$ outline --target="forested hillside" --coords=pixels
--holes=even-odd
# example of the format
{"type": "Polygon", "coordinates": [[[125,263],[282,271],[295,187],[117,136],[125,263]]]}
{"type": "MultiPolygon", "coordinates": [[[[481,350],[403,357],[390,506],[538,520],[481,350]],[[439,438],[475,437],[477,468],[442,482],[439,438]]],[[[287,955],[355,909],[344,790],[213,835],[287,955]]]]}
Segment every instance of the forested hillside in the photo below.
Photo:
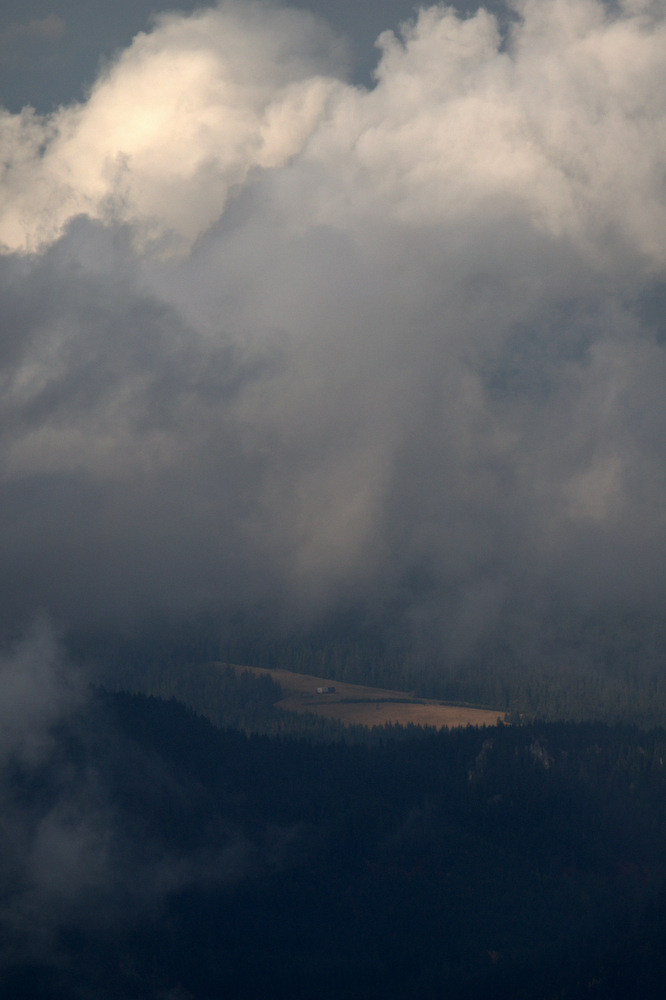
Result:
{"type": "Polygon", "coordinates": [[[2,994],[16,1000],[106,998],[110,1000],[244,998],[459,998],[661,998],[666,967],[666,733],[600,725],[548,724],[446,732],[397,741],[386,735],[373,746],[260,737],[216,728],[174,702],[102,692],[52,727],[38,759],[16,757],[9,762],[3,782],[2,994]]]}
{"type": "Polygon", "coordinates": [[[294,671],[349,683],[368,684],[409,692],[422,697],[469,704],[509,713],[512,720],[597,721],[638,725],[647,728],[666,724],[666,676],[661,666],[666,659],[666,630],[634,616],[610,620],[573,614],[552,626],[552,634],[541,639],[539,656],[528,648],[519,658],[511,648],[497,645],[455,665],[446,662],[444,650],[417,655],[407,646],[359,623],[354,617],[335,616],[324,626],[301,633],[284,634],[251,614],[222,625],[205,618],[167,628],[146,629],[130,640],[89,639],[72,644],[71,654],[95,671],[99,684],[179,699],[223,725],[238,725],[260,732],[309,732],[301,727],[311,725],[310,734],[330,738],[336,730],[313,720],[303,723],[267,711],[280,698],[277,689],[219,676],[210,664],[215,662],[294,671]]]}

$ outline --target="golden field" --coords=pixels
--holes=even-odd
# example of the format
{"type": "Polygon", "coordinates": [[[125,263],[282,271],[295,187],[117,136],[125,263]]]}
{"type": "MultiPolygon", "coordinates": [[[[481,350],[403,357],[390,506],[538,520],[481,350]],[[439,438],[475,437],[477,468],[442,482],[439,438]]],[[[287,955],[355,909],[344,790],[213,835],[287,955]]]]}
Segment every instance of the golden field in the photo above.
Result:
{"type": "Polygon", "coordinates": [[[451,728],[470,725],[477,726],[495,726],[499,720],[504,721],[504,712],[442,703],[436,700],[418,699],[404,692],[346,683],[320,677],[288,671],[233,665],[236,671],[248,671],[257,676],[268,675],[281,686],[285,696],[276,704],[278,708],[301,713],[312,713],[350,725],[376,726],[392,723],[451,728]],[[333,692],[317,693],[317,688],[335,688],[333,692]]]}

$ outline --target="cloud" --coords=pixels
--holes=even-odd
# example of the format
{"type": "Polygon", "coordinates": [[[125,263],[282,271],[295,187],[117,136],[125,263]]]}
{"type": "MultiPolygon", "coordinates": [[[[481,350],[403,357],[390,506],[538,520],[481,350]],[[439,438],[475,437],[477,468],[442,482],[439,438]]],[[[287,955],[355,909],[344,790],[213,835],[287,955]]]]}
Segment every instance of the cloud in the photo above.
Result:
{"type": "Polygon", "coordinates": [[[79,675],[65,665],[54,630],[46,620],[38,620],[0,656],[0,792],[3,803],[0,838],[2,844],[0,924],[3,928],[2,965],[16,946],[15,931],[28,929],[38,950],[49,941],[54,912],[62,913],[81,891],[98,885],[105,863],[104,826],[99,815],[92,815],[90,789],[84,795],[74,778],[74,767],[63,765],[57,731],[71,723],[88,699],[79,675]]]}
{"type": "Polygon", "coordinates": [[[663,599],[665,481],[662,443],[666,429],[664,337],[666,25],[659,5],[629,3],[611,8],[590,0],[529,1],[516,5],[505,29],[485,10],[465,19],[446,6],[425,9],[397,35],[382,34],[374,89],[346,84],[343,50],[325,26],[307,13],[250,5],[162,16],[106,69],[84,102],[44,117],[4,113],[0,272],[2,320],[2,517],[14,530],[2,540],[6,623],[44,607],[67,625],[116,627],[150,614],[182,614],[273,601],[296,621],[349,601],[400,623],[415,640],[464,657],[483,639],[532,626],[558,606],[657,608],[663,599]]]}
{"type": "Polygon", "coordinates": [[[269,826],[251,839],[239,828],[232,803],[198,771],[195,758],[183,765],[160,752],[160,738],[170,742],[175,726],[189,723],[185,709],[178,720],[149,704],[116,703],[113,696],[93,695],[66,657],[50,624],[40,619],[3,651],[0,661],[0,796],[3,806],[0,818],[0,973],[29,963],[67,969],[72,960],[66,938],[72,933],[77,940],[105,940],[105,935],[139,918],[146,926],[162,916],[165,903],[181,891],[230,885],[293,865],[305,836],[300,827],[269,826]],[[148,740],[136,719],[150,722],[148,740]]]}
{"type": "Polygon", "coordinates": [[[0,761],[4,768],[11,759],[34,767],[50,749],[50,729],[64,716],[75,708],[81,699],[80,685],[74,675],[63,670],[53,629],[47,621],[38,618],[23,637],[0,656],[0,761]]]}
{"type": "Polygon", "coordinates": [[[81,212],[92,217],[130,219],[156,238],[169,233],[191,243],[222,211],[230,188],[242,182],[253,168],[281,166],[297,153],[319,117],[336,82],[325,73],[343,55],[330,32],[309,14],[252,6],[200,11],[190,16],[161,14],[153,32],[141,33],[97,81],[86,102],[41,118],[28,109],[21,115],[3,114],[4,199],[0,237],[9,249],[31,250],[60,235],[68,221],[81,212]]]}

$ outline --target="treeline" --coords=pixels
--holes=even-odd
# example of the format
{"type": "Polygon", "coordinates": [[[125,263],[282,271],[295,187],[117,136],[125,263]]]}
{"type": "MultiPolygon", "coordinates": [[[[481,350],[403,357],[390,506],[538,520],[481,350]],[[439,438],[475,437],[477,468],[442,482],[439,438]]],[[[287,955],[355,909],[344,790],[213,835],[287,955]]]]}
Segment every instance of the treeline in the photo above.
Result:
{"type": "Polygon", "coordinates": [[[562,663],[556,665],[504,662],[498,665],[492,657],[482,662],[470,664],[452,676],[435,679],[427,690],[437,689],[439,697],[448,700],[469,700],[500,708],[507,712],[509,721],[582,721],[595,720],[619,724],[633,724],[648,728],[666,724],[666,676],[661,672],[643,670],[639,667],[619,675],[601,667],[562,663]]]}
{"type": "MultiPolygon", "coordinates": [[[[338,617],[305,634],[286,634],[259,616],[241,616],[223,625],[205,618],[176,626],[147,628],[130,641],[102,639],[73,643],[74,654],[99,666],[100,676],[123,678],[116,686],[176,697],[200,711],[206,702],[213,706],[207,713],[217,712],[216,676],[202,672],[201,663],[222,662],[307,673],[344,682],[374,685],[408,692],[418,697],[470,704],[510,713],[511,720],[583,721],[588,719],[651,726],[666,724],[666,626],[632,616],[608,619],[569,613],[543,629],[530,648],[517,652],[508,640],[496,639],[463,661],[449,662],[444,651],[418,652],[377,629],[370,630],[352,619],[338,617]]],[[[268,724],[270,690],[247,692],[248,710],[239,709],[239,722],[229,713],[214,716],[221,725],[237,725],[257,731],[278,732],[268,724]]],[[[231,678],[223,683],[231,703],[236,701],[231,678]]],[[[270,725],[280,726],[277,712],[270,725]]]]}
{"type": "Polygon", "coordinates": [[[367,736],[363,727],[352,727],[346,730],[342,723],[312,714],[302,714],[277,708],[276,703],[284,696],[280,685],[268,675],[258,676],[250,672],[215,663],[191,664],[157,661],[138,662],[129,658],[113,664],[96,675],[97,684],[108,691],[123,691],[176,700],[221,728],[232,728],[251,734],[300,737],[313,741],[358,740],[367,736]]]}

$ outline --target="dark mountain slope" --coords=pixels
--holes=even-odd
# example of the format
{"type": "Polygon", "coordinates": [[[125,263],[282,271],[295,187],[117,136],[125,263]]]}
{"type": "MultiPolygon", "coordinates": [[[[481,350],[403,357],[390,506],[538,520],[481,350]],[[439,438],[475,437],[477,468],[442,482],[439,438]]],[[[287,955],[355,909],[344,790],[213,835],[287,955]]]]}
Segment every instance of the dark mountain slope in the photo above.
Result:
{"type": "Polygon", "coordinates": [[[133,998],[430,997],[661,997],[666,911],[660,888],[666,871],[666,734],[593,725],[561,725],[457,731],[373,745],[317,744],[219,730],[177,704],[133,695],[100,693],[53,728],[38,760],[10,759],[3,779],[1,991],[15,998],[133,998]]]}

